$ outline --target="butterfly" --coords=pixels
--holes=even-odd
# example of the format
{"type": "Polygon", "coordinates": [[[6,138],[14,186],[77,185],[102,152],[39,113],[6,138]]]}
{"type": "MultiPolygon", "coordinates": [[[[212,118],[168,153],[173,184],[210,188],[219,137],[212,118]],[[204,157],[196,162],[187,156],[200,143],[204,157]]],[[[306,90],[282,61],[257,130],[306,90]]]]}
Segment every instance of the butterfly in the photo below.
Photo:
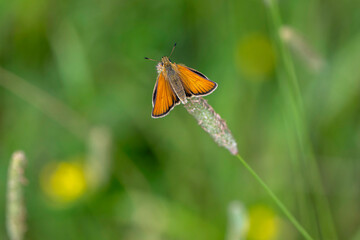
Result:
{"type": "MultiPolygon", "coordinates": [[[[164,56],[157,65],[158,77],[153,91],[152,104],[153,107],[151,116],[154,118],[158,118],[166,116],[175,106],[181,103],[186,104],[187,102],[187,98],[202,96],[212,93],[217,87],[217,83],[210,80],[203,74],[196,70],[181,64],[177,64],[170,61],[169,57],[164,56]]],[[[171,55],[176,45],[176,42],[170,54],[171,55]]],[[[156,61],[156,60],[145,58],[146,59],[156,61]]]]}

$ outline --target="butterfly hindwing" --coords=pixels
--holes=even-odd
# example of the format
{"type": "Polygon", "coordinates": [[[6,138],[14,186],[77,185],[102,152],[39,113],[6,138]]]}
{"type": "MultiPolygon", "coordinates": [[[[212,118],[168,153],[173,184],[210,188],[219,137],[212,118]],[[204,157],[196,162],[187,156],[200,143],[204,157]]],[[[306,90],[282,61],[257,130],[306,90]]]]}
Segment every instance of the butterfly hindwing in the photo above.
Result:
{"type": "Polygon", "coordinates": [[[172,89],[169,82],[167,81],[162,73],[160,73],[154,88],[153,95],[153,104],[152,117],[157,118],[165,116],[174,106],[180,102],[178,98],[172,89]]]}
{"type": "Polygon", "coordinates": [[[177,65],[179,72],[180,77],[182,81],[186,95],[189,97],[194,95],[197,96],[202,96],[207,95],[214,91],[217,87],[216,83],[208,79],[206,76],[194,69],[192,69],[183,65],[177,65]]]}

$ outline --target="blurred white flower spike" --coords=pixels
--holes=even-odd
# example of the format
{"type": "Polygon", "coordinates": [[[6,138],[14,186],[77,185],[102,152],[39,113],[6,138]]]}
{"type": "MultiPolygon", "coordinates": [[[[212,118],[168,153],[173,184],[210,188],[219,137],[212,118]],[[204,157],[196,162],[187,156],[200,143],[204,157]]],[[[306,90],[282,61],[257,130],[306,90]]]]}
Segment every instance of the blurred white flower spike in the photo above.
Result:
{"type": "Polygon", "coordinates": [[[279,30],[280,37],[285,44],[293,51],[294,55],[298,57],[302,61],[303,61],[308,68],[313,71],[318,72],[322,70],[325,64],[323,58],[314,49],[304,38],[300,33],[293,28],[289,26],[282,26],[279,30]]]}
{"type": "Polygon", "coordinates": [[[249,227],[249,223],[247,211],[242,203],[238,201],[234,201],[229,204],[228,209],[228,222],[226,240],[244,240],[246,237],[249,227]]]}
{"type": "Polygon", "coordinates": [[[22,151],[18,151],[13,153],[8,171],[7,194],[7,207],[6,205],[7,214],[6,219],[8,236],[10,240],[20,240],[24,239],[24,235],[26,231],[26,209],[24,203],[24,198],[23,187],[27,182],[24,176],[24,172],[26,161],[25,155],[22,151]]]}

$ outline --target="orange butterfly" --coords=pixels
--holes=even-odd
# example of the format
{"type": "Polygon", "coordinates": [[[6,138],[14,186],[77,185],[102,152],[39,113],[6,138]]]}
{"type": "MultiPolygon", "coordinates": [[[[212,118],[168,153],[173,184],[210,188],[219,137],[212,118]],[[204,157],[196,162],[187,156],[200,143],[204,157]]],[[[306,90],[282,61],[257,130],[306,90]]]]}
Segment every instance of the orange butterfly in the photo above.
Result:
{"type": "MultiPolygon", "coordinates": [[[[157,66],[157,70],[159,74],[153,91],[153,96],[152,103],[153,107],[152,114],[152,118],[158,118],[166,116],[175,106],[181,103],[186,104],[188,97],[203,96],[210,94],[217,88],[217,83],[210,80],[204,75],[196,70],[180,64],[172,63],[168,57],[164,56],[158,64],[157,66]]],[[[176,45],[175,44],[170,55],[170,57],[176,45]]],[[[152,60],[154,59],[144,58],[147,59],[152,60]]]]}

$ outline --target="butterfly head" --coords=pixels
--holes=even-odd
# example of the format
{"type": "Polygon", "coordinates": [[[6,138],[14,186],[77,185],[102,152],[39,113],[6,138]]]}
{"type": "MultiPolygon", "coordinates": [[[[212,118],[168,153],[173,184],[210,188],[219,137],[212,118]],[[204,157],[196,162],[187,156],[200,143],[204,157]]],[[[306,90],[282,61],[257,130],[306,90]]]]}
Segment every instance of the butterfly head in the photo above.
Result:
{"type": "Polygon", "coordinates": [[[166,56],[164,56],[161,58],[161,62],[165,67],[171,64],[171,63],[170,59],[166,56]]]}
{"type": "Polygon", "coordinates": [[[160,73],[162,72],[167,68],[171,67],[171,62],[169,58],[165,56],[163,57],[162,57],[160,62],[157,64],[156,69],[157,67],[157,72],[160,73]]]}

